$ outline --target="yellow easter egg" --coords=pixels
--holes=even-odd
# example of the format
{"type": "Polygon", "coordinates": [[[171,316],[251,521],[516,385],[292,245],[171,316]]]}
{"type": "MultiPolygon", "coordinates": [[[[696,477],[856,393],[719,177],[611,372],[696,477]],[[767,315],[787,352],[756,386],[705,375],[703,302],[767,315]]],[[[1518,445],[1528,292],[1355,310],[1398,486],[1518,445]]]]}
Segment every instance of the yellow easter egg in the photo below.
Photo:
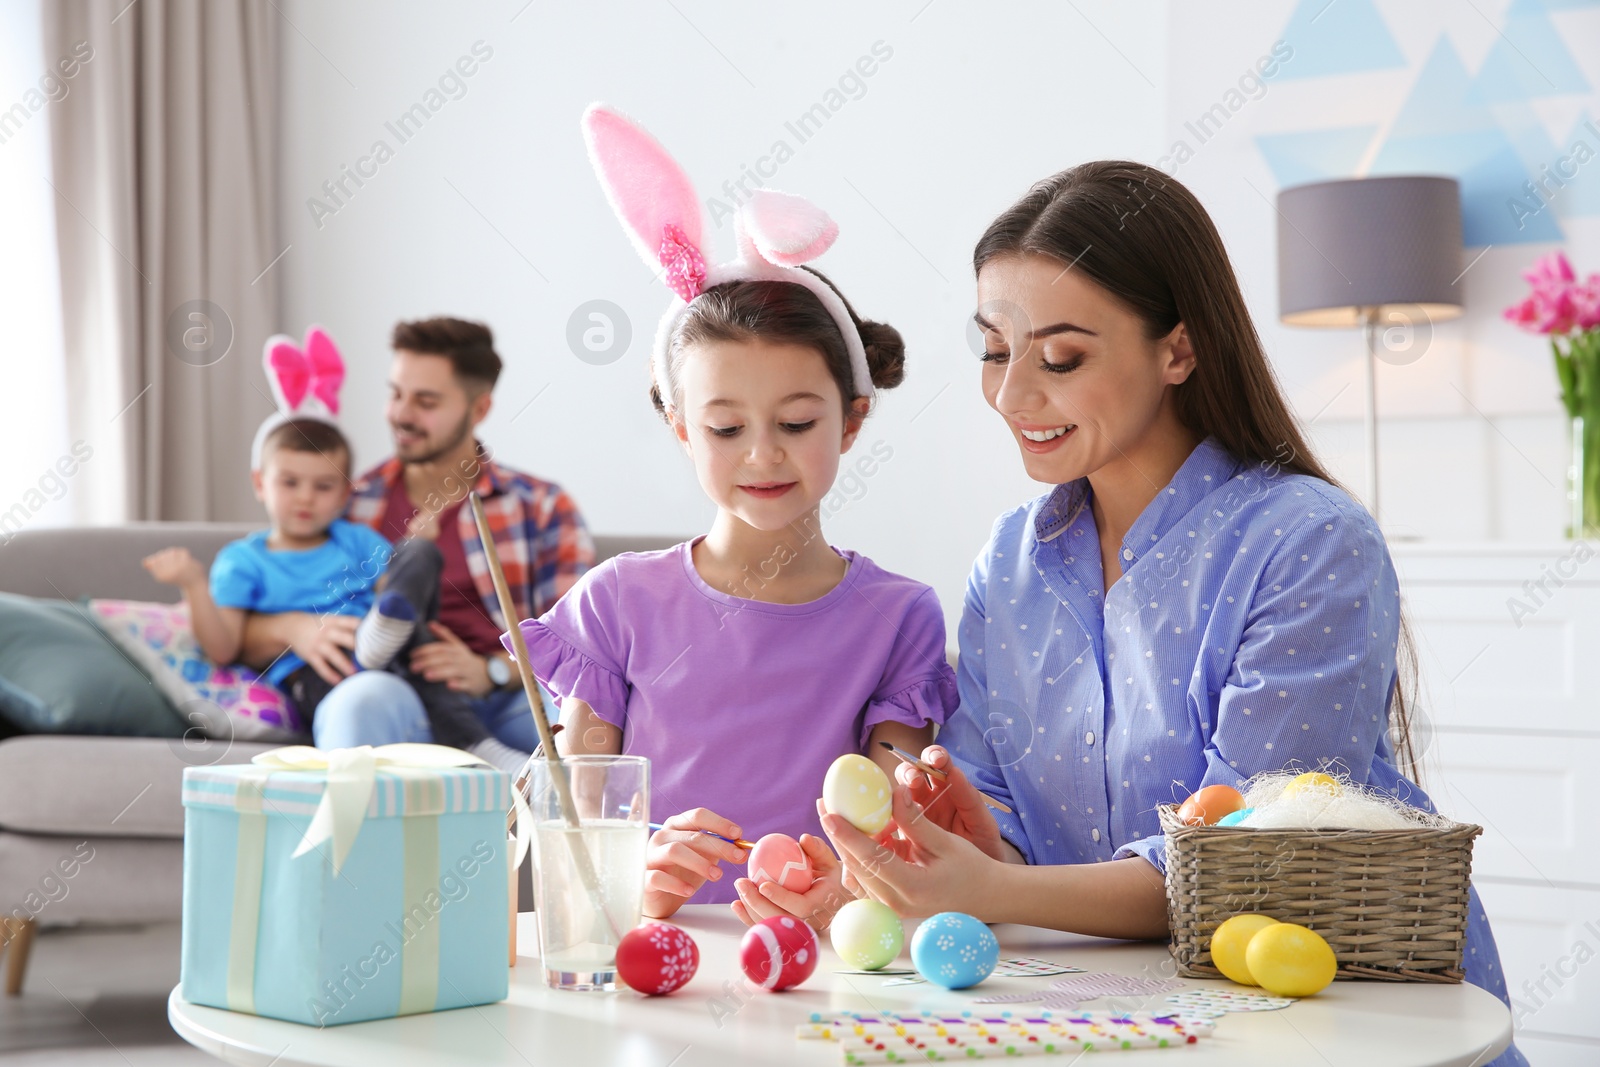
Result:
{"type": "Polygon", "coordinates": [[[1262,929],[1277,924],[1278,920],[1260,913],[1241,913],[1223,922],[1212,935],[1210,951],[1213,964],[1227,977],[1238,984],[1250,986],[1259,985],[1246,964],[1245,957],[1247,946],[1262,929]]]}
{"type": "Polygon", "coordinates": [[[866,970],[879,970],[897,957],[904,945],[904,929],[898,914],[886,905],[872,899],[858,899],[847,902],[835,915],[828,929],[832,946],[841,959],[850,966],[866,970]]]}
{"type": "Polygon", "coordinates": [[[1290,798],[1310,789],[1323,790],[1337,796],[1342,792],[1342,788],[1337,780],[1324,772],[1308,772],[1297,776],[1288,783],[1282,794],[1282,798],[1290,798]]]}
{"type": "Polygon", "coordinates": [[[827,772],[823,783],[822,798],[827,811],[841,816],[864,833],[875,836],[890,822],[892,810],[892,789],[889,779],[875,762],[860,754],[847,754],[836,759],[827,772]]]}
{"type": "Polygon", "coordinates": [[[1301,997],[1314,995],[1333,981],[1337,970],[1336,955],[1323,937],[1306,927],[1281,921],[1261,929],[1250,939],[1245,951],[1245,966],[1262,988],[1276,996],[1301,997]]]}

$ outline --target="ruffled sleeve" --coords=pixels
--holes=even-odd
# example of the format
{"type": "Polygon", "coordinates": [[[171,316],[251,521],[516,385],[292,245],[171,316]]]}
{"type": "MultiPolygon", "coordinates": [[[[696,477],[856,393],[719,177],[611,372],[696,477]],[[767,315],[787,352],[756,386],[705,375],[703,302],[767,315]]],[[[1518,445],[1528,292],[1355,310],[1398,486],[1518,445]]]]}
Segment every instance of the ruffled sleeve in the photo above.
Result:
{"type": "Polygon", "coordinates": [[[918,728],[930,723],[940,725],[959,703],[956,680],[947,663],[942,663],[943,671],[881,698],[876,697],[867,704],[860,741],[863,750],[868,745],[872,728],[879,723],[892,721],[918,728]]]}
{"type": "MultiPolygon", "coordinates": [[[[614,567],[604,564],[586,573],[577,585],[540,618],[527,620],[521,624],[533,674],[557,697],[579,699],[590,705],[600,719],[621,728],[625,723],[631,688],[621,667],[624,658],[619,643],[620,628],[616,604],[614,567]]],[[[515,655],[509,634],[502,636],[502,643],[515,655]]]]}
{"type": "Polygon", "coordinates": [[[881,722],[892,721],[918,727],[928,724],[940,725],[960,706],[956,676],[946,657],[944,617],[935,593],[929,588],[913,602],[896,627],[898,637],[877,690],[866,706],[860,739],[863,748],[869,743],[871,728],[881,722]]]}

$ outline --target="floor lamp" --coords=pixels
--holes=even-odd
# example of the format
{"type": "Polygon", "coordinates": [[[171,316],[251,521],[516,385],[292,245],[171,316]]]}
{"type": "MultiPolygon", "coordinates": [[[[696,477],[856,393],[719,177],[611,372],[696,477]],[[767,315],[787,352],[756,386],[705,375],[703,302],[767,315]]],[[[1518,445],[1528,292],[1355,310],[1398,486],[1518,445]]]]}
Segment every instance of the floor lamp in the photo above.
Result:
{"type": "Polygon", "coordinates": [[[1317,182],[1280,190],[1277,199],[1278,231],[1278,290],[1281,322],[1292,326],[1334,328],[1364,327],[1366,343],[1365,378],[1365,424],[1368,507],[1376,519],[1379,513],[1375,371],[1378,358],[1395,363],[1411,363],[1423,353],[1409,350],[1391,357],[1380,343],[1380,331],[1396,326],[1415,328],[1459,316],[1463,310],[1459,281],[1462,274],[1462,230],[1459,183],[1453,178],[1430,176],[1395,176],[1317,182]]]}

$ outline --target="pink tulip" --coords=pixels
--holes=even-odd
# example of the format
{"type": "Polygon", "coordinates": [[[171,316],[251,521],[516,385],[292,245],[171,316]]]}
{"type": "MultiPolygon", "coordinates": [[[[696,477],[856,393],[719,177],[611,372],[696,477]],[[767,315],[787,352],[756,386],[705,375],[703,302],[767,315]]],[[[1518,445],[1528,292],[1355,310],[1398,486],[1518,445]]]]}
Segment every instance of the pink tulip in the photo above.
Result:
{"type": "Polygon", "coordinates": [[[1591,273],[1584,284],[1573,286],[1572,299],[1574,306],[1576,327],[1580,330],[1588,330],[1600,327],[1600,272],[1591,273]]]}
{"type": "Polygon", "coordinates": [[[1530,297],[1504,310],[1503,314],[1506,319],[1526,329],[1531,327],[1537,317],[1534,299],[1530,297]]]}
{"type": "Polygon", "coordinates": [[[1577,308],[1573,298],[1573,291],[1569,289],[1560,293],[1544,307],[1546,315],[1544,332],[1566,334],[1575,327],[1577,316],[1577,308]]]}
{"type": "Polygon", "coordinates": [[[1530,331],[1545,334],[1567,334],[1575,328],[1587,329],[1600,324],[1600,274],[1591,275],[1588,281],[1580,284],[1565,254],[1557,250],[1539,259],[1522,275],[1531,285],[1530,297],[1504,311],[1505,318],[1530,331]]]}
{"type": "Polygon", "coordinates": [[[1537,289],[1544,288],[1562,288],[1576,280],[1572,266],[1563,252],[1555,251],[1535,261],[1528,271],[1524,272],[1523,277],[1537,289]]]}

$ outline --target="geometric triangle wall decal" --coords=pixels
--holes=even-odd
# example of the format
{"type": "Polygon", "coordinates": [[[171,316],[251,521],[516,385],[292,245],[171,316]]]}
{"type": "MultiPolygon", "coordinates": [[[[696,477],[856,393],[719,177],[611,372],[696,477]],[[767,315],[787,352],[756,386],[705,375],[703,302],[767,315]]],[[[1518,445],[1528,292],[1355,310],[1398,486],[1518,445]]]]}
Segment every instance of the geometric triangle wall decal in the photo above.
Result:
{"type": "Polygon", "coordinates": [[[1565,141],[1559,157],[1551,163],[1552,169],[1567,182],[1565,187],[1555,192],[1553,207],[1560,217],[1600,216],[1600,121],[1585,112],[1575,124],[1565,141]]]}
{"type": "Polygon", "coordinates": [[[1389,136],[1395,138],[1452,133],[1487,131],[1498,128],[1495,115],[1485,104],[1467,99],[1473,82],[1449,38],[1441,34],[1423,65],[1389,132],[1389,136]]]}
{"type": "Polygon", "coordinates": [[[1519,14],[1526,9],[1541,9],[1549,12],[1595,8],[1600,7],[1600,0],[1514,0],[1507,14],[1519,14]]]}
{"type": "Polygon", "coordinates": [[[1300,0],[1279,37],[1293,49],[1293,57],[1281,65],[1279,78],[1296,79],[1404,67],[1404,55],[1371,0],[1300,0]]]}
{"type": "Polygon", "coordinates": [[[1499,120],[1498,124],[1516,148],[1530,176],[1537,182],[1541,173],[1553,165],[1561,154],[1537,111],[1527,101],[1511,104],[1497,105],[1493,110],[1499,120]]]}
{"type": "Polygon", "coordinates": [[[1352,176],[1378,128],[1375,124],[1352,127],[1258,135],[1255,142],[1272,171],[1278,188],[1283,188],[1308,182],[1352,176]]]}
{"type": "Polygon", "coordinates": [[[1564,236],[1554,211],[1526,192],[1523,184],[1532,178],[1509,137],[1499,129],[1392,138],[1385,143],[1374,162],[1371,174],[1441,174],[1456,177],[1461,184],[1463,241],[1466,247],[1559,241],[1564,236]]]}
{"type": "Polygon", "coordinates": [[[1491,47],[1473,82],[1466,101],[1475,104],[1496,104],[1525,101],[1536,98],[1587,92],[1590,86],[1545,10],[1527,3],[1508,11],[1502,31],[1491,47]]]}

